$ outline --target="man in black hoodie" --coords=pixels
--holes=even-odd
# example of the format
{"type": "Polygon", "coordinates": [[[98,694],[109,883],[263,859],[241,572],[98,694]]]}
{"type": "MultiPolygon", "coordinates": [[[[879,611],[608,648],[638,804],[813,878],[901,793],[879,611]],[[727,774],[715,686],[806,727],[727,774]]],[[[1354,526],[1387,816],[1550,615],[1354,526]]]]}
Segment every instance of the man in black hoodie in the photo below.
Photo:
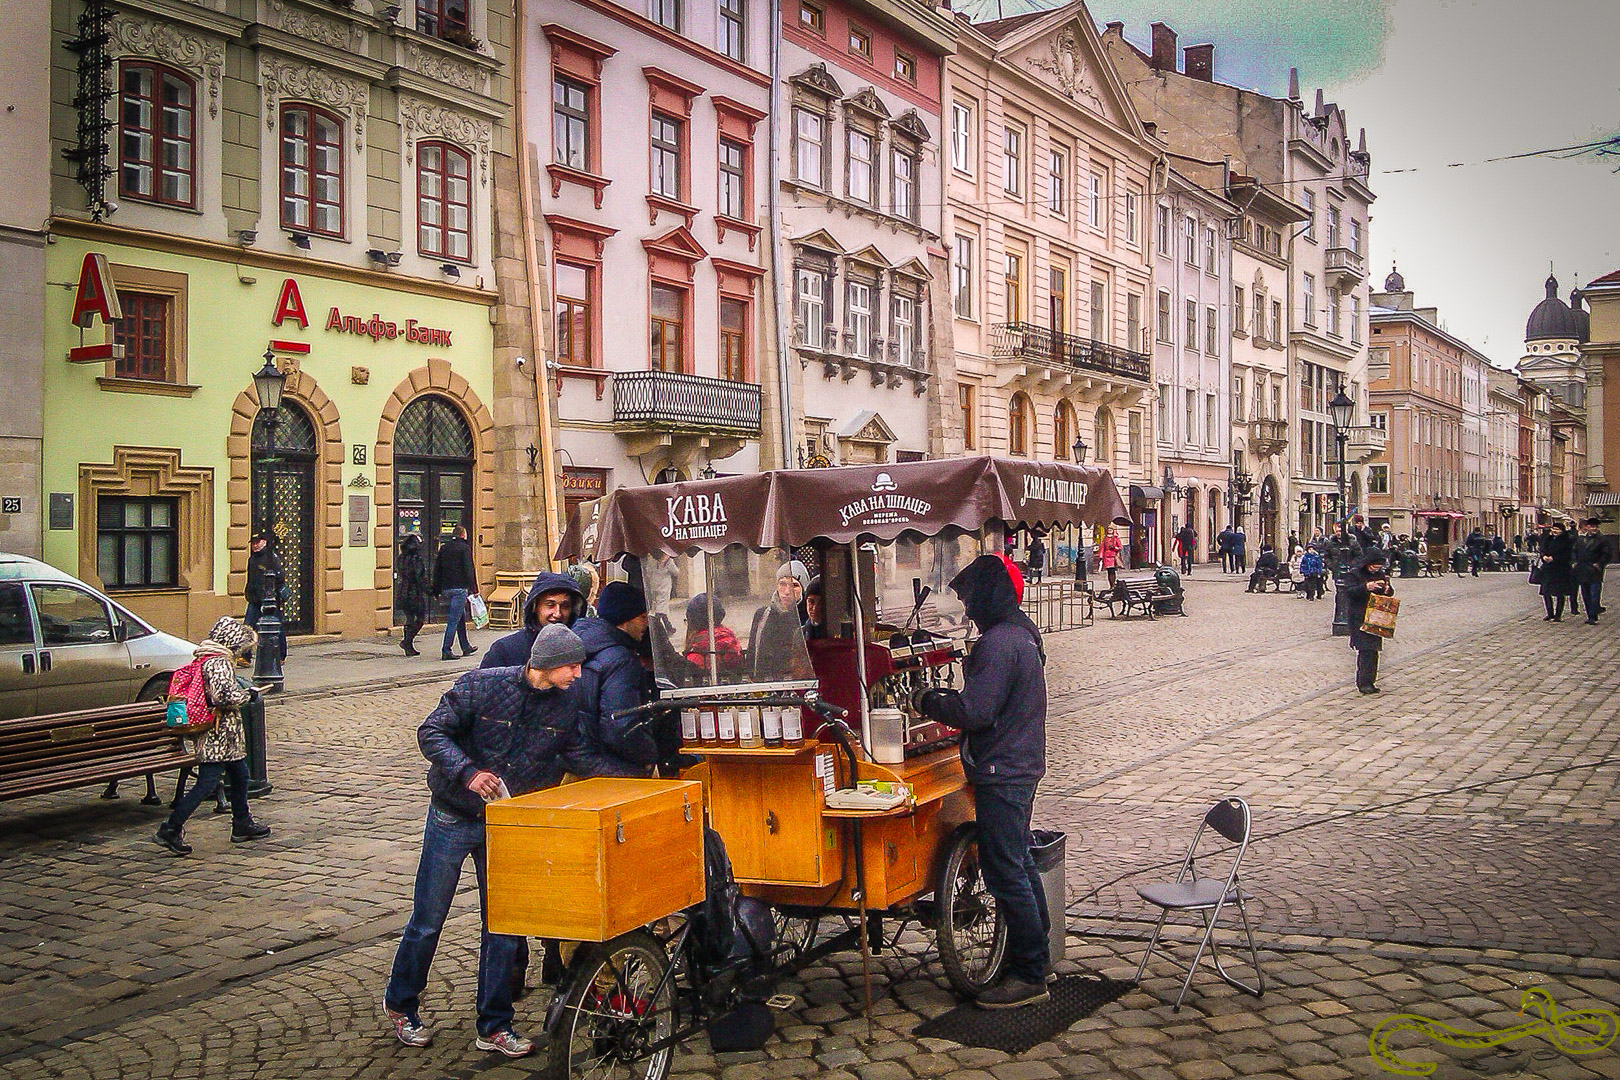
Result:
{"type": "Polygon", "coordinates": [[[585,599],[573,577],[561,573],[541,572],[534,581],[525,599],[523,628],[496,640],[487,650],[479,667],[483,668],[515,666],[525,662],[535,637],[543,624],[558,623],[572,627],[584,613],[585,599]]]}
{"type": "Polygon", "coordinates": [[[950,585],[981,634],[965,663],[962,690],[930,689],[919,694],[913,706],[919,713],[965,732],[961,752],[965,773],[975,792],[978,852],[985,882],[1008,926],[1008,960],[1004,980],[979,995],[978,1004],[986,1009],[1013,1008],[1047,1000],[1049,911],[1031,852],[1030,820],[1036,788],[1045,771],[1045,724],[1047,704],[1042,638],[1036,626],[1019,608],[1021,581],[1015,581],[1005,558],[984,554],[953,578],[950,585]]]}

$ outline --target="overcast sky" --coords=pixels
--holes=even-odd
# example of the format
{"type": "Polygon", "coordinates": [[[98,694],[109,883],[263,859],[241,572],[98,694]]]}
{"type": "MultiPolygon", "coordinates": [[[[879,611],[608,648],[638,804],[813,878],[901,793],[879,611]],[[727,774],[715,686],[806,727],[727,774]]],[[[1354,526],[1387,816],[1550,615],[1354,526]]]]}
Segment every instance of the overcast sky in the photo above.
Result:
{"type": "MultiPolygon", "coordinates": [[[[1550,261],[1566,300],[1575,274],[1584,282],[1620,266],[1620,157],[1448,165],[1620,135],[1620,69],[1612,54],[1620,35],[1620,2],[1603,0],[1338,0],[1312,5],[1293,0],[1087,0],[1095,22],[1124,21],[1127,37],[1146,49],[1151,21],[1164,20],[1177,30],[1182,44],[1214,41],[1217,79],[1282,96],[1290,66],[1298,66],[1307,105],[1320,85],[1347,113],[1352,134],[1366,126],[1375,190],[1369,272],[1377,288],[1395,258],[1419,306],[1437,306],[1446,328],[1505,367],[1520,359],[1525,320],[1541,296],[1550,261]]],[[[982,18],[1060,5],[1047,0],[958,0],[956,7],[982,18]]]]}

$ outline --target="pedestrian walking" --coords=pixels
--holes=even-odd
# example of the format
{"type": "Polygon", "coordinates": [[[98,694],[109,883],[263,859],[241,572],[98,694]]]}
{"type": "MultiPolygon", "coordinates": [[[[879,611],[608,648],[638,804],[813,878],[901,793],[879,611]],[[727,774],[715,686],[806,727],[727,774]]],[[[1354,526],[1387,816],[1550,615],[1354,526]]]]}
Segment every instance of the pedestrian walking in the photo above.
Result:
{"type": "Polygon", "coordinates": [[[1033,582],[1039,582],[1044,572],[1047,553],[1047,547],[1041,532],[1032,532],[1030,542],[1028,546],[1028,558],[1029,580],[1033,582]]]}
{"type": "Polygon", "coordinates": [[[676,581],[676,566],[673,558],[662,552],[656,552],[640,559],[643,591],[646,599],[649,614],[653,616],[661,615],[667,617],[671,614],[670,607],[676,581]]]}
{"type": "Polygon", "coordinates": [[[1110,589],[1116,585],[1118,565],[1123,547],[1123,544],[1118,534],[1117,526],[1110,524],[1099,549],[1099,564],[1106,574],[1110,589]]]}
{"type": "Polygon", "coordinates": [[[155,840],[176,855],[190,855],[194,849],[184,840],[184,825],[201,803],[212,795],[222,780],[228,781],[232,818],[232,843],[254,841],[269,835],[271,829],[252,820],[248,799],[247,746],[241,711],[252,699],[255,689],[237,671],[245,669],[259,640],[256,631],[237,619],[227,616],[219,618],[194,653],[206,700],[216,720],[214,727],[196,739],[185,740],[199,761],[194,784],[178,798],[167,820],[158,828],[155,840]]]}
{"type": "Polygon", "coordinates": [[[1314,547],[1302,551],[1299,556],[1299,571],[1304,587],[1305,600],[1312,601],[1321,599],[1325,592],[1326,566],[1321,552],[1314,547]]]}
{"type": "Polygon", "coordinates": [[[1221,560],[1223,573],[1229,573],[1233,571],[1233,546],[1235,539],[1235,533],[1229,524],[1216,535],[1217,550],[1221,560]]]}
{"type": "Polygon", "coordinates": [[[402,537],[394,573],[399,606],[404,616],[404,626],[401,647],[406,655],[412,657],[421,655],[413,644],[426,619],[431,585],[431,574],[427,564],[423,539],[419,533],[411,532],[402,537]]]}
{"type": "Polygon", "coordinates": [[[1383,637],[1363,630],[1370,595],[1393,595],[1393,590],[1389,581],[1387,555],[1375,546],[1361,555],[1358,565],[1346,575],[1345,584],[1351,630],[1350,643],[1357,655],[1356,670],[1356,686],[1362,694],[1379,694],[1380,688],[1376,685],[1379,654],[1383,637]]]}
{"type": "Polygon", "coordinates": [[[977,1004],[986,1009],[1011,1009],[1048,1000],[1046,978],[1049,962],[1047,935],[1051,918],[1064,916],[1047,910],[1044,890],[1031,853],[1030,819],[1036,789],[1045,772],[1045,730],[1047,699],[1042,638],[1036,626],[1020,608],[1022,589],[1009,562],[992,554],[978,557],[949,583],[981,634],[964,664],[963,689],[925,689],[912,704],[921,714],[965,733],[961,754],[964,770],[974,790],[979,863],[985,883],[1008,930],[1007,963],[1003,980],[979,994],[977,1004]]]}
{"type": "Polygon", "coordinates": [[[546,571],[538,574],[526,594],[523,611],[523,627],[498,639],[489,646],[480,664],[482,668],[519,666],[526,661],[536,636],[543,626],[555,623],[571,626],[584,616],[584,598],[574,578],[567,574],[546,571]]]}
{"type": "Polygon", "coordinates": [[[1540,543],[1540,563],[1539,588],[1546,611],[1543,621],[1561,621],[1566,599],[1573,595],[1572,561],[1573,545],[1561,522],[1553,521],[1540,543]]]}
{"type": "Polygon", "coordinates": [[[247,566],[244,590],[245,613],[242,621],[250,628],[257,629],[265,596],[265,583],[267,571],[272,572],[279,589],[284,580],[281,566],[274,550],[265,534],[255,534],[250,543],[250,553],[247,566]]]}
{"type": "Polygon", "coordinates": [[[1234,571],[1240,573],[1247,572],[1248,568],[1246,550],[1246,536],[1240,524],[1234,530],[1233,535],[1232,548],[1234,571]]]}
{"type": "Polygon", "coordinates": [[[1610,560],[1607,539],[1600,534],[1601,521],[1597,518],[1589,518],[1582,523],[1579,536],[1574,540],[1572,547],[1572,578],[1578,588],[1587,613],[1586,623],[1593,626],[1598,622],[1597,617],[1606,610],[1600,603],[1605,569],[1610,560]]]}
{"type": "Polygon", "coordinates": [[[1480,528],[1474,528],[1466,539],[1465,544],[1469,568],[1473,577],[1478,577],[1481,567],[1484,563],[1486,554],[1489,549],[1489,542],[1480,528]]]}
{"type": "MultiPolygon", "coordinates": [[[[418,729],[418,745],[429,762],[428,783],[431,794],[413,895],[413,909],[398,946],[382,1004],[399,1042],[416,1048],[430,1044],[433,1033],[420,1017],[420,996],[427,985],[431,963],[467,858],[472,857],[479,886],[480,907],[485,908],[486,854],[483,804],[508,794],[517,795],[558,785],[574,743],[577,721],[575,700],[566,691],[578,677],[587,654],[579,638],[566,626],[552,624],[539,630],[523,667],[480,668],[461,675],[418,729]]],[[[488,932],[486,911],[479,952],[476,1048],[518,1058],[532,1052],[533,1044],[514,1029],[512,970],[525,939],[488,932]]]]}
{"type": "Polygon", "coordinates": [[[1197,544],[1197,532],[1189,522],[1181,527],[1175,536],[1180,565],[1180,572],[1184,575],[1190,575],[1195,557],[1197,544]]]}
{"type": "Polygon", "coordinates": [[[441,651],[441,660],[448,661],[454,659],[452,648],[458,636],[462,656],[469,656],[478,650],[468,640],[466,630],[467,605],[469,597],[479,595],[475,566],[465,526],[456,525],[451,539],[441,544],[434,565],[432,587],[447,603],[447,618],[441,651]]]}
{"type": "Polygon", "coordinates": [[[1297,533],[1290,531],[1287,537],[1287,558],[1292,563],[1297,553],[1304,547],[1297,533]]]}
{"type": "Polygon", "coordinates": [[[755,682],[766,683],[789,678],[811,677],[808,672],[794,670],[802,665],[799,642],[804,636],[804,627],[808,616],[803,599],[811,582],[808,570],[799,560],[790,560],[779,567],[771,600],[756,611],[751,624],[748,646],[748,665],[755,682]]]}

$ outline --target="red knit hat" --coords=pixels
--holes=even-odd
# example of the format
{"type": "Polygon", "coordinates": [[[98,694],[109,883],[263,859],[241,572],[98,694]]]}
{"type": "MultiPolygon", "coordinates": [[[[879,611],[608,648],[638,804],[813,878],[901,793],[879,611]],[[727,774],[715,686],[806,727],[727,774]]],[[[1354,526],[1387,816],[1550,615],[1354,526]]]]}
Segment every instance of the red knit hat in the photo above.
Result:
{"type": "Polygon", "coordinates": [[[998,552],[997,557],[1001,560],[1013,584],[1016,602],[1021,604],[1024,593],[1025,582],[1022,573],[1014,562],[1004,554],[998,552]]]}

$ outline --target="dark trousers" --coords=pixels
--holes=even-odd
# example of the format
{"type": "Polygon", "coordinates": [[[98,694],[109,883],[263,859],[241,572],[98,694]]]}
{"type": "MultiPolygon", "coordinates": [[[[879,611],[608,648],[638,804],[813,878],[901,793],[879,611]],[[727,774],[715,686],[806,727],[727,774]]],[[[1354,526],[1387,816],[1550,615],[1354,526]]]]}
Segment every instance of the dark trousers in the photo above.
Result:
{"type": "Polygon", "coordinates": [[[222,777],[227,781],[234,826],[243,826],[251,820],[249,809],[247,790],[249,774],[245,759],[221,763],[203,763],[197,767],[195,782],[178,799],[166,823],[172,830],[181,828],[202,802],[213,794],[222,777]]]}
{"type": "Polygon", "coordinates": [[[1030,823],[1036,784],[999,784],[976,786],[975,793],[979,862],[984,879],[1008,928],[1008,955],[1005,978],[1043,986],[1049,966],[1048,931],[1052,914],[1047,911],[1044,892],[1031,851],[1030,823]]]}
{"type": "Polygon", "coordinates": [[[415,639],[425,622],[425,612],[410,612],[406,614],[403,635],[403,644],[408,649],[413,648],[415,639]]]}
{"type": "Polygon", "coordinates": [[[1566,597],[1562,592],[1555,594],[1543,594],[1544,605],[1548,617],[1557,619],[1562,617],[1564,609],[1566,597]]]}
{"type": "Polygon", "coordinates": [[[1105,568],[1105,572],[1107,577],[1110,589],[1116,585],[1117,571],[1115,567],[1111,566],[1105,568]]]}
{"type": "Polygon", "coordinates": [[[1379,652],[1379,648],[1357,648],[1356,679],[1357,688],[1364,689],[1370,688],[1376,685],[1379,652]]]}
{"type": "Polygon", "coordinates": [[[1191,575],[1193,568],[1193,563],[1194,559],[1192,554],[1184,553],[1180,556],[1180,572],[1184,575],[1191,575]]]}
{"type": "Polygon", "coordinates": [[[1223,572],[1231,572],[1233,567],[1233,558],[1230,549],[1221,549],[1219,553],[1221,560],[1223,572]]]}
{"type": "Polygon", "coordinates": [[[1234,570],[1237,572],[1245,572],[1248,568],[1246,557],[1246,552],[1242,550],[1234,550],[1233,557],[1234,570]]]}
{"type": "Polygon", "coordinates": [[[1322,598],[1325,592],[1325,576],[1321,574],[1309,575],[1304,578],[1305,588],[1305,596],[1307,600],[1318,600],[1322,598]]]}
{"type": "Polygon", "coordinates": [[[1591,582],[1584,582],[1580,584],[1580,592],[1582,601],[1586,606],[1589,621],[1595,621],[1601,607],[1602,579],[1591,582]]]}

